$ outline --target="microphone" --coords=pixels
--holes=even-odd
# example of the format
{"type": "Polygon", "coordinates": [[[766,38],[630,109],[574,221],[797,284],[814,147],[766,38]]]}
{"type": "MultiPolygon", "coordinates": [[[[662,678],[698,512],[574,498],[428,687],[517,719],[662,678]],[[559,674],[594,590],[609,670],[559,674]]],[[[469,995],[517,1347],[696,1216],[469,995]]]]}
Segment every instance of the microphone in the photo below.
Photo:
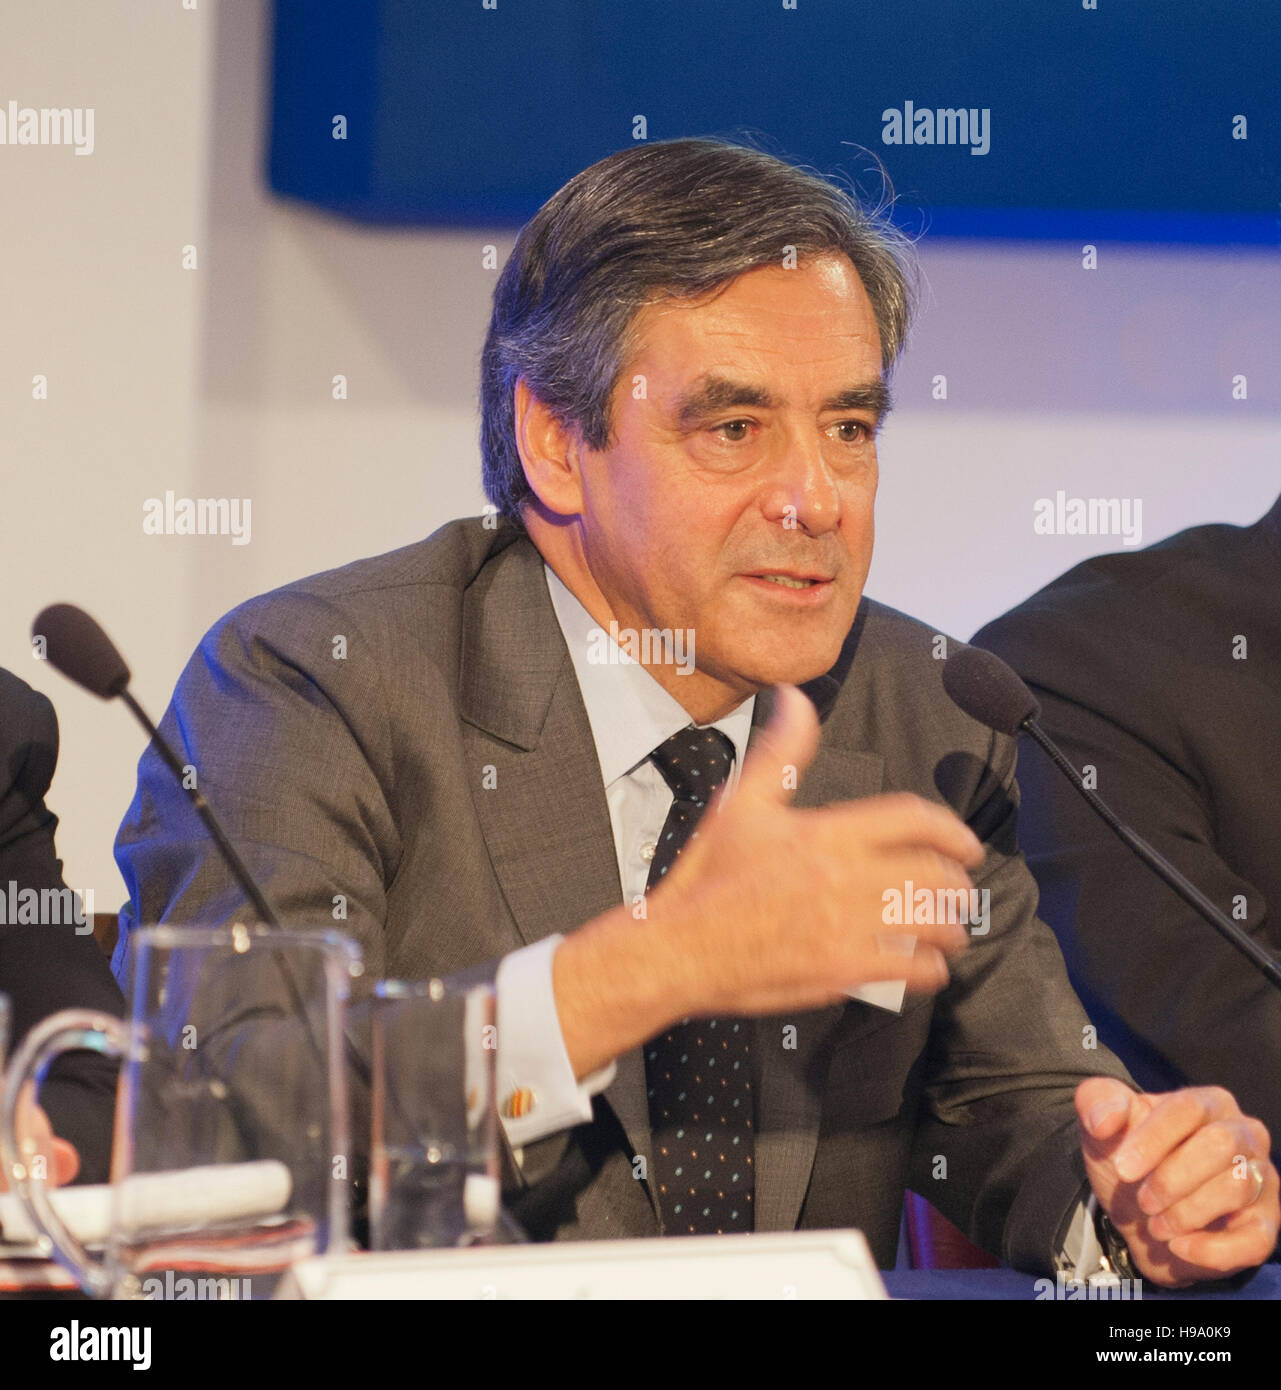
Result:
{"type": "Polygon", "coordinates": [[[54,667],[78,685],[103,699],[122,698],[151,739],[161,757],[192,804],[215,843],[224,862],[264,923],[279,928],[279,920],[216,818],[199,788],[187,785],[181,762],[128,688],[131,672],[105,631],[89,614],[71,604],[56,604],[43,609],[33,624],[33,637],[44,637],[47,658],[54,667]]]}
{"type": "MultiPolygon", "coordinates": [[[[269,927],[280,928],[280,921],[217,819],[199,788],[188,785],[178,757],[128,688],[131,672],[104,630],[89,614],[71,604],[56,604],[43,609],[33,624],[32,637],[44,639],[46,657],[54,667],[78,685],[103,699],[122,698],[151,739],[153,745],[198,814],[214,842],[221,857],[260,918],[269,927]]],[[[291,968],[278,949],[272,951],[290,999],[291,1007],[302,1022],[309,1045],[319,1061],[324,1055],[291,968]]],[[[348,1056],[366,1080],[369,1067],[355,1052],[354,1045],[347,1038],[348,1056]]]]}
{"type": "Polygon", "coordinates": [[[1281,965],[1137,832],[1119,818],[1097,793],[1085,785],[1079,773],[1039,723],[1040,706],[1026,685],[1006,663],[988,650],[964,645],[944,662],[943,689],[965,714],[1003,734],[1014,736],[1024,733],[1033,739],[1097,814],[1129,849],[1236,949],[1248,959],[1270,984],[1281,991],[1281,965]]]}

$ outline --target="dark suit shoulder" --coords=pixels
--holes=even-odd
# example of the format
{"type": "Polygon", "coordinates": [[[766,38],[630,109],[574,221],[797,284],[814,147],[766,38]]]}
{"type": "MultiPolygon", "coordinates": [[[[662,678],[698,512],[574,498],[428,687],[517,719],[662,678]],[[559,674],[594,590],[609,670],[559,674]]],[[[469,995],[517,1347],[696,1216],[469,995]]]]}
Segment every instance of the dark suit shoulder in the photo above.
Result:
{"type": "Polygon", "coordinates": [[[335,599],[394,589],[438,586],[463,591],[493,557],[525,536],[523,530],[499,518],[474,517],[452,520],[422,541],[297,580],[252,600],[250,604],[281,600],[300,593],[335,599]]]}
{"type": "Polygon", "coordinates": [[[949,804],[967,820],[1014,778],[1015,743],[962,713],[942,687],[946,659],[963,644],[921,621],[865,598],[836,666],[825,676],[805,686],[821,712],[824,744],[879,760],[882,791],[906,791],[949,804]]]}
{"type": "Polygon", "coordinates": [[[340,634],[354,645],[358,638],[381,653],[404,658],[415,652],[452,662],[456,654],[463,596],[489,563],[513,545],[529,547],[524,531],[505,521],[478,517],[451,521],[423,541],[293,581],[240,603],[215,623],[203,639],[200,650],[217,664],[234,659],[252,663],[254,646],[267,646],[277,655],[296,656],[301,667],[314,673],[335,663],[318,660],[340,634]]]}
{"type": "Polygon", "coordinates": [[[956,644],[956,640],[919,619],[871,599],[865,599],[851,634],[861,644],[870,644],[880,657],[893,657],[910,668],[925,662],[936,662],[941,659],[934,654],[942,641],[949,649],[956,644]]]}
{"type": "Polygon", "coordinates": [[[7,670],[0,668],[0,843],[30,833],[36,826],[51,826],[57,822],[43,806],[43,798],[50,786],[56,766],[58,751],[58,726],[53,706],[47,697],[7,670]]]}
{"type": "Polygon", "coordinates": [[[1081,563],[978,632],[972,641],[999,654],[1036,688],[1097,709],[1126,728],[1141,722],[1147,737],[1172,742],[1190,707],[1212,713],[1224,698],[1237,663],[1230,662],[1231,645],[1242,626],[1281,625],[1281,551],[1276,550],[1270,515],[1249,528],[1214,524],[1189,529],[1143,550],[1102,555],[1081,563]]]}
{"type": "Polygon", "coordinates": [[[949,748],[986,749],[991,745],[991,732],[962,712],[949,698],[941,683],[947,656],[964,644],[924,622],[878,602],[864,598],[838,663],[823,681],[837,679],[840,688],[825,722],[825,729],[849,741],[876,749],[913,747],[922,752],[949,748]]]}
{"type": "MultiPolygon", "coordinates": [[[[1250,582],[1249,573],[1258,563],[1270,564],[1275,558],[1269,517],[1249,527],[1215,524],[1191,528],[1146,548],[1102,554],[1081,562],[981,629],[973,638],[975,644],[996,650],[1017,648],[1024,640],[1039,639],[1051,624],[1059,628],[1093,621],[1119,627],[1140,627],[1144,617],[1202,592],[1211,598],[1250,582]]],[[[1060,632],[1069,642],[1072,634],[1060,632]]]]}
{"type": "Polygon", "coordinates": [[[6,669],[0,667],[0,795],[13,786],[20,769],[25,789],[41,797],[48,788],[57,761],[58,729],[54,708],[46,696],[6,669]],[[38,751],[41,755],[33,760],[32,753],[38,751]]]}

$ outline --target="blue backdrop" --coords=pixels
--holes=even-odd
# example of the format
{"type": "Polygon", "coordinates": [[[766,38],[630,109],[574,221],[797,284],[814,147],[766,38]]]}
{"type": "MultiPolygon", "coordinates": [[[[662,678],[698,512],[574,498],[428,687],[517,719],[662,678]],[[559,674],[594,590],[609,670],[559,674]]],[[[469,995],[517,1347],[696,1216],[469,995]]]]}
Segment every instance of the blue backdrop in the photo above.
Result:
{"type": "Polygon", "coordinates": [[[1077,0],[799,0],[793,10],[774,0],[504,0],[488,11],[479,0],[276,0],[269,180],[276,191],[362,219],[403,224],[505,224],[522,222],[571,174],[633,140],[634,119],[643,115],[648,139],[750,130],[775,152],[828,171],[866,172],[865,146],[882,159],[900,196],[899,220],[943,235],[1111,237],[1281,244],[1281,0],[1100,0],[1093,11],[1077,0]],[[920,110],[987,111],[988,152],[970,153],[974,143],[885,144],[887,109],[906,114],[913,135],[925,135],[920,110]],[[334,116],[346,117],[346,139],[334,139],[334,116]]]}

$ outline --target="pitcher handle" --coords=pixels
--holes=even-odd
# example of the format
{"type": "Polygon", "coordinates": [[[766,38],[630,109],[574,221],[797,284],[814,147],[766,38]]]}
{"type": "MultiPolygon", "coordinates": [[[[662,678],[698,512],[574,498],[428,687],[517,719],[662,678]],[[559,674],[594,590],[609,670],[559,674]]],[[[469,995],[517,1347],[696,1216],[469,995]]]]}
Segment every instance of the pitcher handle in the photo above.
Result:
{"type": "Polygon", "coordinates": [[[54,1060],[67,1051],[86,1049],[123,1059],[129,1047],[130,1027],[115,1017],[89,1010],[69,1009],[54,1014],[32,1027],[10,1061],[0,1099],[0,1159],[12,1190],[37,1232],[41,1253],[51,1254],[92,1297],[107,1297],[113,1283],[102,1262],[91,1257],[81,1242],[69,1231],[50,1201],[44,1180],[30,1171],[16,1132],[18,1098],[27,1081],[41,1081],[54,1060]]]}

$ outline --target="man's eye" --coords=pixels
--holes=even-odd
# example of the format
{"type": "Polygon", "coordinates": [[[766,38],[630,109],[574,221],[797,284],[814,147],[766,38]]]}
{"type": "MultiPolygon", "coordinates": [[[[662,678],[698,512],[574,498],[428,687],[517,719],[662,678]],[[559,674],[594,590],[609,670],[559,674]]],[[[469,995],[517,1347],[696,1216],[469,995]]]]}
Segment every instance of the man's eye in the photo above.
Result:
{"type": "Polygon", "coordinates": [[[837,436],[841,442],[852,444],[863,443],[872,437],[871,428],[863,422],[857,421],[842,421],[832,427],[838,432],[837,436]]]}
{"type": "Polygon", "coordinates": [[[747,420],[734,420],[714,427],[713,433],[723,434],[729,442],[743,442],[747,437],[747,432],[751,426],[752,422],[747,420]]]}

